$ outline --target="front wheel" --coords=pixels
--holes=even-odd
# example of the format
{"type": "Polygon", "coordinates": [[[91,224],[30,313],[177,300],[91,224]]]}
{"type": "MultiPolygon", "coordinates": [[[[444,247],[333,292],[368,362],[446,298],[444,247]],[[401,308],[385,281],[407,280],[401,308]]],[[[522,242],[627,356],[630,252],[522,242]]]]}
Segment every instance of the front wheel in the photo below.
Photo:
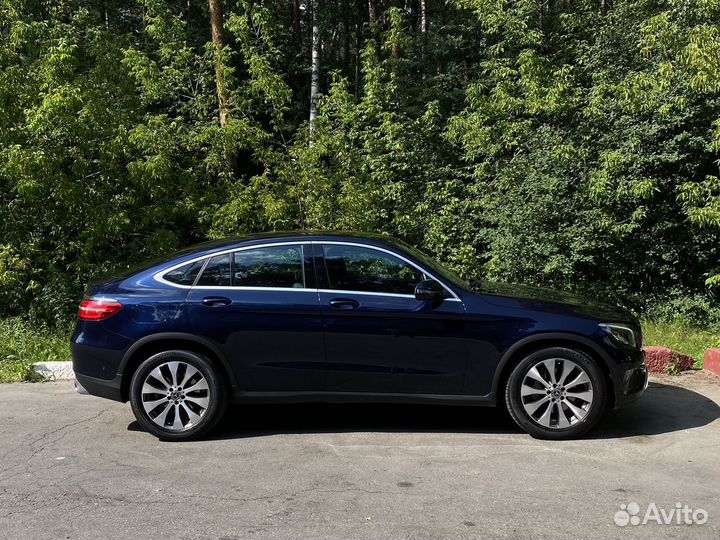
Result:
{"type": "Polygon", "coordinates": [[[602,416],[606,405],[606,382],[603,374],[595,362],[585,354],[571,349],[557,347],[537,351],[524,358],[513,370],[508,380],[505,395],[506,403],[513,420],[533,437],[544,439],[569,439],[578,437],[593,427],[602,416]]]}
{"type": "Polygon", "coordinates": [[[216,424],[225,410],[227,400],[223,383],[214,366],[205,357],[190,351],[175,350],[158,353],[145,360],[138,368],[134,374],[131,382],[130,395],[131,406],[137,420],[144,429],[162,440],[182,441],[197,438],[206,433],[216,424]]]}

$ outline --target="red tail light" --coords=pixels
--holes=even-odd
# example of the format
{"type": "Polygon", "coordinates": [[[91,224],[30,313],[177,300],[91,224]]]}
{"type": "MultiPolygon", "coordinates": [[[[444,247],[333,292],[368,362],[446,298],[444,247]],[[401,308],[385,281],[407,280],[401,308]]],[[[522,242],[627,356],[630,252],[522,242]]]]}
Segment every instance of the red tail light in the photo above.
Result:
{"type": "Polygon", "coordinates": [[[99,321],[107,319],[120,311],[124,307],[119,302],[109,299],[83,299],[80,305],[78,313],[78,318],[82,320],[99,321]]]}

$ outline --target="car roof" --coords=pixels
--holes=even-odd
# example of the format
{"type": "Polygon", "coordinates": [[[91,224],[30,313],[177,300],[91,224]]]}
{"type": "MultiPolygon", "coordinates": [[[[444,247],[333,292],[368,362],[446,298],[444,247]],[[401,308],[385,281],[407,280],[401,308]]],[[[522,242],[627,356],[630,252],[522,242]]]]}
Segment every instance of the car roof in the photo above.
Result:
{"type": "Polygon", "coordinates": [[[339,231],[284,231],[260,233],[208,241],[192,245],[180,250],[133,265],[98,278],[90,282],[96,284],[121,279],[132,278],[141,280],[160,271],[220,252],[229,251],[240,247],[287,241],[336,241],[355,242],[360,241],[369,245],[375,245],[379,247],[388,246],[404,251],[403,247],[408,247],[403,242],[381,234],[339,231]]]}
{"type": "MultiPolygon", "coordinates": [[[[428,268],[443,276],[446,282],[454,282],[431,264],[429,257],[401,241],[382,234],[350,231],[322,231],[304,230],[302,231],[284,231],[253,234],[211,241],[193,245],[160,260],[148,261],[133,268],[129,268],[112,276],[107,281],[130,279],[137,284],[152,279],[155,275],[173,268],[178,268],[184,264],[243,248],[276,243],[329,242],[355,243],[382,248],[393,248],[401,253],[403,257],[422,268],[428,268]]],[[[101,283],[102,279],[94,282],[101,283]]]]}
{"type": "Polygon", "coordinates": [[[301,230],[299,231],[282,231],[258,233],[209,241],[193,245],[174,254],[173,258],[180,256],[216,251],[246,244],[261,243],[268,240],[273,241],[293,240],[306,241],[345,241],[349,242],[361,240],[371,244],[375,243],[389,245],[402,248],[404,244],[392,237],[376,233],[344,231],[327,231],[301,230]]]}

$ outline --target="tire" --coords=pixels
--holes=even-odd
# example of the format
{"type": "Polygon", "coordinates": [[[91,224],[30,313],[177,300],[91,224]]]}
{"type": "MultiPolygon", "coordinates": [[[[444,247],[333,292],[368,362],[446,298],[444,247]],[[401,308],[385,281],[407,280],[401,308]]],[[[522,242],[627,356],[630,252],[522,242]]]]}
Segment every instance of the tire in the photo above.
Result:
{"type": "Polygon", "coordinates": [[[172,441],[182,441],[196,439],[210,431],[221,418],[227,406],[227,398],[225,386],[216,368],[208,359],[197,353],[183,350],[172,350],[155,354],[143,362],[134,373],[130,387],[130,401],[133,412],[141,427],[161,440],[172,441]]]}
{"type": "Polygon", "coordinates": [[[505,400],[509,413],[518,426],[535,438],[556,440],[577,438],[592,428],[599,420],[605,411],[607,400],[607,383],[604,375],[594,360],[585,354],[569,348],[555,347],[533,352],[518,363],[511,373],[506,385],[505,400]]]}

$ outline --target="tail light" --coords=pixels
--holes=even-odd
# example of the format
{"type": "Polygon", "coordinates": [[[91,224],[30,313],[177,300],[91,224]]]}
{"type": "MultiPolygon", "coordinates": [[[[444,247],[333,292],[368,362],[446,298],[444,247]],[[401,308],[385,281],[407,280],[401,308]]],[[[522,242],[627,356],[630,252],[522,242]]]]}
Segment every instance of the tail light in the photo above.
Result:
{"type": "Polygon", "coordinates": [[[81,301],[78,313],[78,317],[80,320],[99,321],[107,319],[120,311],[124,306],[120,303],[111,299],[90,299],[86,298],[81,301]]]}

